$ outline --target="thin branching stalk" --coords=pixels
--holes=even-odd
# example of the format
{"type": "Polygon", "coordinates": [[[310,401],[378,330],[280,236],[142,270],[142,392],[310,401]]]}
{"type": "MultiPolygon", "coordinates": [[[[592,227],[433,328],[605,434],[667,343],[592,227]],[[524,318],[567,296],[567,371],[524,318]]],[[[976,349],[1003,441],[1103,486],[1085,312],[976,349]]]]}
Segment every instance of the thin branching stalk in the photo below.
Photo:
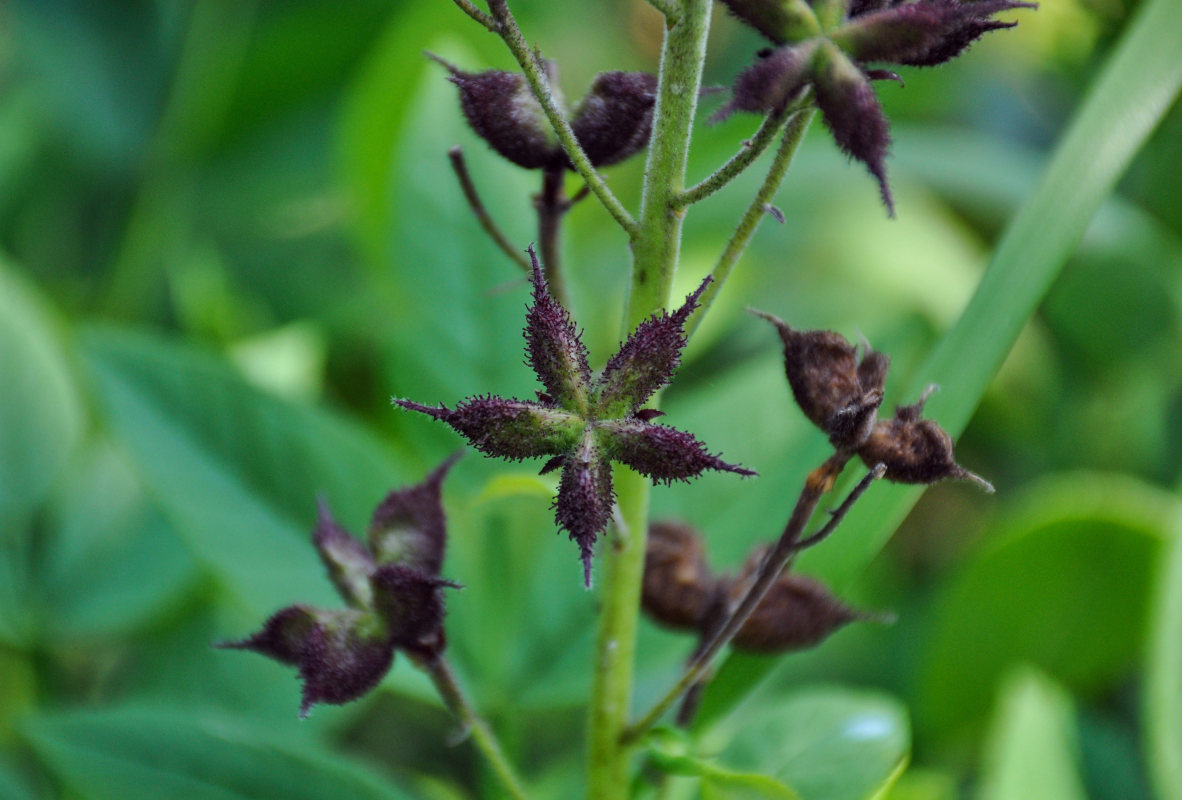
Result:
{"type": "Polygon", "coordinates": [[[763,217],[768,213],[767,208],[774,198],[815,113],[812,107],[796,112],[788,122],[769,172],[738,225],[712,272],[713,280],[703,294],[699,306],[687,322],[686,329],[687,339],[694,332],[732,271],[738,260],[753,237],[763,217]]]}
{"type": "Polygon", "coordinates": [[[543,269],[550,294],[567,309],[571,307],[561,263],[561,227],[563,219],[571,204],[564,192],[565,165],[559,164],[545,168],[542,172],[542,190],[533,200],[538,219],[538,237],[543,269]]]}
{"type": "Polygon", "coordinates": [[[848,511],[874,480],[879,479],[886,469],[881,465],[870,471],[836,510],[820,531],[804,540],[802,535],[822,496],[830,490],[850,456],[838,452],[808,476],[791,515],[778,541],[764,559],[749,588],[730,615],[699,651],[676,684],[638,721],[624,732],[623,740],[630,743],[636,741],[651,729],[682,695],[698,683],[710,668],[715,657],[735,636],[762,600],[787,563],[802,548],[802,541],[818,542],[834,530],[848,511]]]}
{"type": "MultiPolygon", "coordinates": [[[[681,18],[666,29],[659,74],[657,98],[645,172],[640,222],[632,241],[634,259],[628,307],[623,324],[626,332],[669,303],[679,250],[683,212],[673,206],[672,198],[683,189],[691,130],[696,111],[712,7],[711,0],[684,0],[681,18]]],[[[649,485],[643,476],[622,467],[614,474],[618,505],[629,534],[614,536],[605,551],[605,565],[588,727],[588,795],[596,800],[622,800],[628,796],[630,748],[621,738],[629,719],[633,682],[634,656],[648,523],[649,485]]]]}
{"type": "Polygon", "coordinates": [[[496,30],[505,42],[517,61],[572,164],[583,178],[604,207],[631,238],[635,238],[638,231],[637,222],[611,191],[581,148],[569,124],[554,97],[544,70],[525,39],[508,7],[506,0],[489,0],[489,6],[496,24],[496,30]]]}
{"type": "Polygon", "coordinates": [[[448,151],[448,156],[468,205],[484,230],[498,247],[528,275],[530,271],[530,264],[519,248],[515,247],[491,217],[479,196],[467,167],[461,148],[457,145],[448,151]]]}
{"type": "Polygon", "coordinates": [[[519,777],[505,756],[495,735],[485,721],[475,713],[463,693],[447,660],[442,655],[416,661],[428,674],[448,709],[462,726],[462,732],[468,735],[487,761],[493,773],[506,791],[515,800],[526,800],[528,796],[519,777]]]}
{"type": "Polygon", "coordinates": [[[491,16],[478,8],[469,0],[453,0],[456,6],[460,8],[467,15],[490,31],[499,35],[501,31],[498,22],[491,16]]]}
{"type": "Polygon", "coordinates": [[[673,198],[676,205],[683,208],[703,200],[727,185],[750,166],[767,150],[786,121],[796,109],[787,107],[766,117],[754,136],[744,142],[741,149],[709,177],[673,198]]]}

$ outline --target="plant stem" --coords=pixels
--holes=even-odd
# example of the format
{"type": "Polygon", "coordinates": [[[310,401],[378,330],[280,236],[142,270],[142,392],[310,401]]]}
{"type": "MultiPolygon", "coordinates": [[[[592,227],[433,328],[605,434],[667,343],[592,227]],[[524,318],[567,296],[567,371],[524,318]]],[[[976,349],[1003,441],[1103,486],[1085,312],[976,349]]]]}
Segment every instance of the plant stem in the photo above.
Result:
{"type": "Polygon", "coordinates": [[[674,24],[681,19],[681,8],[676,0],[647,0],[647,3],[666,16],[668,23],[674,24]]]}
{"type": "Polygon", "coordinates": [[[701,182],[679,194],[674,201],[678,207],[685,207],[701,201],[727,185],[747,168],[765,152],[795,108],[787,108],[768,115],[753,137],[744,142],[741,149],[716,171],[701,182]]]}
{"type": "Polygon", "coordinates": [[[542,175],[543,179],[541,192],[533,199],[538,218],[538,234],[543,270],[551,294],[560,304],[569,309],[570,304],[561,264],[561,224],[564,216],[571,206],[564,192],[565,167],[561,164],[544,168],[542,175]]]}
{"type": "MultiPolygon", "coordinates": [[[[808,475],[791,515],[779,539],[763,561],[748,590],[728,618],[699,650],[679,680],[642,718],[623,733],[624,742],[635,742],[656,724],[681,696],[697,684],[710,668],[714,658],[730,641],[748,619],[791,558],[802,548],[802,535],[821,497],[832,488],[837,477],[851,456],[844,453],[837,453],[808,475]]],[[[821,540],[836,528],[845,514],[871,483],[882,475],[886,468],[879,464],[854,489],[821,530],[804,541],[811,544],[821,540]]]]}
{"type": "Polygon", "coordinates": [[[491,32],[500,34],[500,27],[497,21],[492,17],[478,8],[469,0],[453,0],[456,6],[460,8],[466,14],[474,20],[482,25],[491,32]]]}
{"type": "Polygon", "coordinates": [[[684,15],[678,23],[667,30],[662,51],[658,95],[646,165],[639,231],[633,242],[634,263],[630,297],[625,326],[628,332],[654,312],[667,306],[678,259],[684,210],[675,203],[684,186],[691,127],[696,110],[711,10],[710,0],[684,0],[684,15]]]}
{"type": "Polygon", "coordinates": [[[698,307],[687,322],[685,331],[688,339],[694,332],[754,235],[762,219],[767,212],[766,208],[774,198],[815,113],[811,107],[796,112],[789,120],[767,176],[749,206],[711,273],[713,279],[702,295],[698,307]]]}
{"type": "Polygon", "coordinates": [[[428,673],[448,709],[463,727],[465,733],[470,735],[474,745],[481,751],[495,775],[509,795],[517,800],[526,800],[527,795],[519,778],[505,756],[495,735],[484,720],[476,714],[467,701],[447,660],[441,655],[431,658],[416,659],[416,663],[428,673]]]}
{"type": "MultiPolygon", "coordinates": [[[[625,333],[668,304],[676,268],[684,211],[675,207],[672,200],[684,186],[687,155],[700,86],[712,0],[683,0],[681,18],[667,27],[661,59],[658,94],[646,166],[640,222],[632,241],[634,263],[628,307],[624,321],[625,333]]],[[[622,800],[628,793],[630,748],[620,738],[628,723],[633,682],[633,662],[648,521],[649,484],[644,477],[626,468],[616,469],[615,482],[620,513],[626,525],[626,534],[616,537],[606,551],[595,670],[589,713],[588,796],[597,800],[622,800]]]]}
{"type": "Polygon", "coordinates": [[[497,246],[528,275],[531,268],[528,261],[520,250],[513,245],[492,219],[480,198],[467,167],[461,148],[457,145],[448,150],[448,157],[470,208],[485,231],[497,246]]]}
{"type": "Polygon", "coordinates": [[[489,7],[501,36],[517,61],[571,162],[606,209],[622,228],[634,239],[637,234],[637,223],[611,191],[581,148],[563,112],[559,107],[550,88],[549,83],[536,55],[530,48],[508,7],[507,0],[489,0],[489,7]]]}

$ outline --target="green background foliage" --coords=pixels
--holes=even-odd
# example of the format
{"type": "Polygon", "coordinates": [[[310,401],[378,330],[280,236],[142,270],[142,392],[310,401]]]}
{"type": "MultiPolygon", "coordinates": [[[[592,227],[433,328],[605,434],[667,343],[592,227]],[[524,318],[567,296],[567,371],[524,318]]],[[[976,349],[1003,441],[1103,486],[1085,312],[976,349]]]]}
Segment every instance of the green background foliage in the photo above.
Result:
{"type": "MultiPolygon", "coordinates": [[[[448,429],[390,409],[390,394],[440,404],[483,391],[528,397],[536,387],[520,360],[525,283],[477,227],[447,167],[446,148],[460,144],[486,203],[514,241],[529,243],[535,178],[499,161],[462,123],[453,88],[421,53],[425,47],[468,68],[511,65],[498,43],[447,2],[118,2],[13,0],[0,11],[0,797],[498,797],[474,749],[448,744],[455,727],[424,679],[403,658],[373,696],[297,721],[298,688],[290,669],[208,645],[253,630],[269,612],[291,602],[334,603],[307,538],[320,494],[354,532],[386,490],[417,480],[458,444],[448,429]]],[[[742,310],[753,304],[793,323],[863,335],[893,358],[887,404],[910,401],[927,381],[941,382],[930,413],[959,432],[958,460],[999,487],[994,497],[957,484],[917,492],[876,485],[833,539],[801,562],[853,602],[897,612],[894,626],[856,625],[798,657],[728,659],[691,734],[665,730],[647,740],[635,793],[651,795],[653,774],[671,773],[670,796],[1006,800],[1019,797],[1182,800],[1182,202],[1182,115],[1174,99],[1181,70],[1173,0],[1048,0],[1014,30],[989,37],[954,64],[878,88],[896,139],[889,162],[900,218],[887,221],[872,181],[814,125],[777,199],[786,224],[765,224],[693,342],[664,406],[675,424],[761,474],[755,481],[720,475],[653,492],[655,515],[689,520],[706,533],[712,562],[733,570],[755,545],[776,535],[804,476],[824,455],[825,443],[791,404],[772,330],[742,310]],[[1150,5],[1157,20],[1100,84],[1104,67],[1150,5]]],[[[468,454],[444,487],[452,537],[443,575],[466,585],[449,599],[449,654],[473,700],[541,798],[581,792],[585,706],[592,662],[595,595],[582,591],[575,549],[553,531],[550,476],[468,454]]],[[[561,62],[561,87],[575,100],[600,70],[655,68],[660,19],[639,0],[586,4],[514,2],[526,35],[561,62]]],[[[597,367],[616,348],[629,268],[624,237],[592,199],[568,215],[566,252],[574,309],[597,367]]],[[[759,181],[758,169],[689,211],[677,295],[707,272],[759,181]]],[[[635,704],[643,709],[674,680],[692,642],[644,623],[635,704]]],[[[726,85],[761,44],[717,9],[705,82],[726,85]]],[[[696,181],[731,154],[758,121],[742,117],[697,129],[689,173],[696,181]]],[[[636,208],[642,165],[635,160],[606,173],[620,199],[636,208]]]]}

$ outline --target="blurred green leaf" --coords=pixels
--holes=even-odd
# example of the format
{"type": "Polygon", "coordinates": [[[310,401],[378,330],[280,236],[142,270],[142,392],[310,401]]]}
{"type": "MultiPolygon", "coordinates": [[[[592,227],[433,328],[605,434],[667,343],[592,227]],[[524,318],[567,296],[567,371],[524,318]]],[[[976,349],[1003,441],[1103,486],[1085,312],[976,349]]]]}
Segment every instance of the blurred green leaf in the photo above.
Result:
{"type": "Polygon", "coordinates": [[[1143,710],[1144,740],[1150,774],[1160,800],[1182,800],[1182,513],[1176,513],[1168,528],[1173,538],[1164,555],[1155,586],[1152,615],[1148,644],[1148,658],[1143,710]]]}
{"type": "Polygon", "coordinates": [[[0,796],[8,800],[36,800],[36,796],[18,772],[4,759],[0,759],[0,796]]]}
{"type": "Polygon", "coordinates": [[[1050,480],[1031,488],[1006,519],[991,531],[985,547],[932,603],[937,612],[918,682],[917,719],[943,738],[983,718],[997,680],[1015,663],[1032,662],[1078,691],[1097,690],[1125,672],[1140,653],[1145,623],[1146,592],[1161,546],[1164,527],[1178,510],[1177,498],[1131,479],[1114,476],[1081,474],[1050,480]]]}
{"type": "MultiPolygon", "coordinates": [[[[991,264],[963,314],[918,374],[917,387],[936,382],[944,388],[929,401],[925,412],[955,436],[964,429],[987,386],[1117,179],[1173,102],[1182,83],[1182,61],[1175,56],[1171,37],[1182,25],[1182,5],[1174,0],[1152,0],[1144,4],[1072,122],[1036,189],[1010,223],[991,264]]],[[[839,588],[853,579],[886,542],[922,493],[921,487],[877,486],[851,511],[840,535],[801,556],[800,570],[821,575],[839,588]]],[[[721,699],[714,701],[708,691],[699,720],[702,725],[724,712],[772,669],[774,661],[731,656],[715,683],[721,699]]]]}
{"type": "Polygon", "coordinates": [[[257,614],[269,613],[284,601],[330,602],[331,594],[306,533],[314,523],[316,495],[322,494],[347,526],[359,530],[385,492],[403,482],[386,453],[358,429],[323,412],[283,403],[254,390],[222,364],[198,352],[135,334],[95,330],[85,336],[84,349],[105,414],[117,436],[129,451],[162,510],[194,552],[257,614]]]}
{"type": "Polygon", "coordinates": [[[35,291],[25,283],[5,260],[0,259],[0,362],[3,366],[4,389],[0,394],[0,526],[5,527],[19,520],[41,503],[66,460],[80,439],[83,426],[83,413],[56,323],[35,291]]]}
{"type": "Polygon", "coordinates": [[[1022,667],[1011,673],[1003,683],[997,710],[987,745],[982,780],[977,797],[981,800],[1013,800],[1017,798],[1038,798],[1042,800],[1088,800],[1076,767],[1077,758],[1072,703],[1065,691],[1036,670],[1022,667]]]}
{"type": "Polygon", "coordinates": [[[198,576],[194,560],[156,509],[152,508],[125,455],[104,440],[92,442],[77,460],[65,485],[53,502],[52,546],[48,548],[40,571],[47,638],[102,637],[134,630],[174,611],[178,600],[193,589],[198,576]]]}
{"type": "Polygon", "coordinates": [[[192,800],[231,800],[235,798],[284,798],[308,800],[346,797],[368,799],[406,797],[380,775],[329,750],[309,744],[301,745],[271,736],[232,717],[198,713],[190,709],[161,709],[145,710],[124,708],[108,711],[91,711],[41,715],[28,718],[21,727],[28,743],[75,796],[89,800],[135,800],[141,798],[183,797],[192,800]]]}
{"type": "Polygon", "coordinates": [[[0,257],[0,356],[4,387],[0,394],[0,641],[26,645],[36,636],[35,559],[37,534],[30,523],[34,511],[40,506],[83,434],[84,418],[78,392],[54,321],[37,293],[0,257]]]}
{"type": "Polygon", "coordinates": [[[731,770],[765,773],[790,786],[805,800],[865,800],[882,792],[898,777],[907,761],[910,748],[910,735],[906,712],[897,701],[882,695],[832,688],[814,688],[746,708],[741,720],[727,720],[705,738],[700,750],[713,752],[726,741],[717,758],[731,770]]]}

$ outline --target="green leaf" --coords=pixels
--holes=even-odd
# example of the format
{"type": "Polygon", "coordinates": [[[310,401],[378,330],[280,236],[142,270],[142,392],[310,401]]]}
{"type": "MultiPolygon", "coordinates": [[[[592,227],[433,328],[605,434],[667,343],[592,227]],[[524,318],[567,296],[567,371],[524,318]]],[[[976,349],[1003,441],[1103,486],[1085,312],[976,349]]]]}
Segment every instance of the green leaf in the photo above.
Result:
{"type": "Polygon", "coordinates": [[[20,519],[41,503],[66,460],[80,439],[84,420],[77,389],[64,354],[57,325],[34,290],[20,278],[5,260],[0,259],[0,362],[3,366],[4,389],[0,393],[0,528],[20,519]]]}
{"type": "Polygon", "coordinates": [[[1162,561],[1154,592],[1143,707],[1144,732],[1149,771],[1160,800],[1182,800],[1182,514],[1177,513],[1168,528],[1173,537],[1162,561]]]}
{"type": "Polygon", "coordinates": [[[36,796],[33,791],[25,782],[20,773],[9,764],[6,759],[1,759],[0,764],[0,796],[9,800],[35,800],[36,796]]]}
{"type": "Polygon", "coordinates": [[[354,427],[323,412],[284,403],[256,391],[220,363],[197,352],[139,335],[95,330],[84,338],[84,349],[105,414],[115,434],[127,448],[165,516],[194,552],[255,615],[269,614],[284,602],[334,603],[307,534],[314,522],[316,496],[322,493],[349,528],[360,529],[377,501],[391,488],[403,482],[384,450],[354,427]]]}
{"type": "Polygon", "coordinates": [[[1071,687],[1083,691],[1097,691],[1125,673],[1140,654],[1145,623],[1146,593],[1162,542],[1162,532],[1180,505],[1175,497],[1134,480],[1106,475],[1079,474],[1049,480],[1031,488],[1004,521],[986,535],[989,543],[932,603],[937,611],[918,685],[917,718],[943,738],[982,719],[990,705],[992,689],[1007,669],[1020,662],[1034,663],[1071,687]]]}
{"type": "Polygon", "coordinates": [[[740,719],[721,724],[705,738],[699,751],[714,751],[720,742],[728,742],[717,757],[730,771],[765,774],[793,788],[803,800],[865,800],[883,791],[898,777],[907,761],[910,745],[909,727],[905,710],[896,700],[880,695],[833,688],[814,688],[748,708],[740,719]]]}
{"type": "Polygon", "coordinates": [[[198,577],[195,561],[147,497],[127,457],[107,440],[93,441],[75,462],[62,491],[54,497],[52,520],[52,546],[46,548],[40,576],[47,639],[108,636],[138,629],[174,612],[180,599],[193,590],[198,577]]]}
{"type": "MultiPolygon", "coordinates": [[[[1133,157],[1174,101],[1182,84],[1182,61],[1176,57],[1173,36],[1182,25],[1182,5],[1174,0],[1154,0],[1142,5],[1053,155],[1036,190],[1012,219],[989,267],[965,311],[915,377],[916,389],[935,382],[944,388],[930,399],[925,412],[955,436],[960,434],[1018,336],[1079,241],[1091,219],[1133,157]]],[[[801,556],[800,570],[822,576],[839,590],[853,579],[878,552],[922,494],[922,487],[876,486],[849,514],[840,535],[801,556]]],[[[722,696],[716,701],[707,693],[698,722],[703,725],[727,710],[774,667],[774,661],[731,656],[715,683],[722,696]],[[741,686],[727,677],[738,672],[741,686]],[[732,670],[729,663],[738,660],[742,665],[732,670]]]]}
{"type": "Polygon", "coordinates": [[[139,798],[183,797],[192,800],[226,800],[264,798],[311,800],[345,797],[372,800],[406,797],[376,773],[324,748],[271,736],[230,716],[196,712],[190,709],[124,710],[90,711],[37,716],[27,719],[21,728],[27,743],[73,793],[96,800],[135,800],[139,798]]]}
{"type": "Polygon", "coordinates": [[[49,493],[52,485],[81,438],[85,418],[54,320],[37,293],[0,256],[0,360],[3,388],[0,392],[0,641],[24,646],[36,637],[35,564],[33,533],[27,522],[49,493]]]}
{"type": "Polygon", "coordinates": [[[1016,798],[1038,798],[1042,800],[1086,800],[1087,796],[1078,773],[1073,711],[1070,699],[1064,690],[1035,670],[1021,667],[1011,674],[1003,684],[998,707],[986,748],[982,781],[977,797],[981,800],[1012,800],[1016,798]]]}

